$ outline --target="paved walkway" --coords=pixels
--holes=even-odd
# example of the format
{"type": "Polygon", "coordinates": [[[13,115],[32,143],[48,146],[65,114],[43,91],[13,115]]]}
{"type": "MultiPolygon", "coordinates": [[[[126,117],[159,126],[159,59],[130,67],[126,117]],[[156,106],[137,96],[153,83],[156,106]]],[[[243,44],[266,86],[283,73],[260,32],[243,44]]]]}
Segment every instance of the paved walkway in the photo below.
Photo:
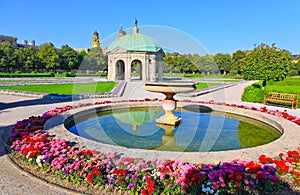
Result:
{"type": "MultiPolygon", "coordinates": [[[[33,115],[39,115],[46,111],[58,106],[74,104],[78,104],[79,101],[71,102],[64,102],[49,100],[44,100],[25,97],[2,95],[0,93],[0,195],[30,194],[34,195],[47,194],[73,194],[60,188],[49,185],[39,180],[29,176],[25,173],[20,171],[12,165],[6,157],[4,139],[6,139],[9,134],[11,127],[19,120],[27,118],[33,115]]],[[[259,107],[263,106],[260,104],[247,103],[241,101],[241,97],[244,87],[251,85],[253,82],[247,82],[207,94],[190,99],[199,100],[209,100],[213,99],[217,102],[224,102],[248,105],[253,105],[259,107]]],[[[144,89],[142,82],[127,83],[126,88],[122,97],[117,99],[135,99],[154,98],[156,97],[161,99],[165,96],[156,93],[148,92],[144,89]]],[[[266,106],[271,109],[286,110],[291,114],[298,116],[300,116],[300,110],[296,109],[282,108],[266,106]]],[[[88,100],[81,100],[80,102],[94,102],[99,100],[86,99],[88,100]]],[[[187,99],[187,97],[182,97],[178,96],[177,99],[187,99]]]]}

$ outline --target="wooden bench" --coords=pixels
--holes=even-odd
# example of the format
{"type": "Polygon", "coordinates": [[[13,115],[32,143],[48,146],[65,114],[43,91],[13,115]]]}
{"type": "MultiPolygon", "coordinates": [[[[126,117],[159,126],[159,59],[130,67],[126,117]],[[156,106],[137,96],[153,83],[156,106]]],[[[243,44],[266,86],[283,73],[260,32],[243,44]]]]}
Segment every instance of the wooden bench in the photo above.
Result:
{"type": "Polygon", "coordinates": [[[299,95],[297,94],[291,94],[275,92],[270,92],[264,96],[264,104],[268,103],[266,102],[280,103],[287,104],[291,104],[292,108],[297,108],[299,95]]]}

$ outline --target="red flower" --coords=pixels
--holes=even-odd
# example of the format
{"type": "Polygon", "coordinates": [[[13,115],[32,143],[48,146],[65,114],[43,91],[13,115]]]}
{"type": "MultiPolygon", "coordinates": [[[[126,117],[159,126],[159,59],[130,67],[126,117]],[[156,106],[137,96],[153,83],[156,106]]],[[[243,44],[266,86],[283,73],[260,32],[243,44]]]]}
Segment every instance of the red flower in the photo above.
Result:
{"type": "Polygon", "coordinates": [[[258,179],[264,178],[263,177],[263,172],[262,171],[258,171],[256,176],[257,178],[258,179]]]}
{"type": "Polygon", "coordinates": [[[151,176],[147,176],[146,178],[146,182],[149,183],[152,181],[152,177],[151,176]]]}
{"type": "Polygon", "coordinates": [[[133,162],[133,158],[127,158],[123,159],[123,162],[130,164],[133,162]]]}
{"type": "Polygon", "coordinates": [[[300,153],[298,151],[294,150],[292,151],[288,151],[287,153],[289,156],[297,159],[298,158],[300,158],[300,153]]]}
{"type": "Polygon", "coordinates": [[[147,195],[147,193],[145,189],[144,188],[141,192],[142,195],[147,195]]]}
{"type": "Polygon", "coordinates": [[[94,173],[93,171],[93,174],[98,176],[102,174],[103,173],[99,171],[95,171],[94,173]]]}
{"type": "Polygon", "coordinates": [[[91,173],[89,173],[87,177],[87,179],[88,183],[92,183],[93,181],[92,176],[93,178],[93,174],[91,173]]]}
{"type": "Polygon", "coordinates": [[[250,161],[250,162],[246,164],[248,165],[246,165],[248,169],[246,170],[250,173],[255,173],[260,170],[261,166],[261,165],[258,164],[253,162],[254,161],[250,161]]]}
{"type": "Polygon", "coordinates": [[[119,168],[119,172],[118,175],[125,175],[127,173],[126,169],[121,168],[120,170],[119,168]]]}

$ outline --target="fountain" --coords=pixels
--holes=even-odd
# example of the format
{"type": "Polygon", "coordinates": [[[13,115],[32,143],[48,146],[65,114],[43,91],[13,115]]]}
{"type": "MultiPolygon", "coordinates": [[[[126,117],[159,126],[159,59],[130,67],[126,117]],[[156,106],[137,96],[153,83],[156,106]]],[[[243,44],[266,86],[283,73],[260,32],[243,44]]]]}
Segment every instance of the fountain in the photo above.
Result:
{"type": "Polygon", "coordinates": [[[260,116],[257,111],[245,110],[233,107],[228,107],[221,105],[211,105],[207,106],[194,102],[183,102],[174,100],[174,96],[179,93],[185,93],[195,91],[195,83],[191,82],[160,82],[156,83],[148,82],[145,85],[145,89],[152,92],[163,93],[166,97],[162,102],[158,101],[123,101],[114,103],[96,105],[92,108],[82,108],[68,116],[64,117],[61,124],[74,134],[68,134],[68,138],[75,141],[82,140],[79,145],[85,146],[87,145],[93,149],[100,148],[108,152],[117,151],[127,156],[147,158],[179,158],[186,161],[193,162],[205,159],[202,156],[208,152],[210,155],[205,158],[206,162],[214,159],[218,159],[221,153],[224,154],[223,159],[229,159],[233,156],[243,156],[245,149],[252,152],[257,146],[266,153],[270,151],[273,141],[281,137],[284,128],[277,124],[274,119],[269,116],[260,116]],[[235,153],[240,155],[230,155],[235,153]]]}
{"type": "Polygon", "coordinates": [[[174,100],[174,96],[178,93],[186,93],[194,91],[196,87],[194,82],[175,82],[171,83],[167,82],[149,82],[145,83],[145,89],[148,91],[159,93],[163,93],[166,97],[163,101],[163,102],[162,106],[166,114],[156,120],[156,124],[174,125],[173,126],[180,124],[182,119],[174,115],[173,113],[176,108],[176,100],[174,100]]]}

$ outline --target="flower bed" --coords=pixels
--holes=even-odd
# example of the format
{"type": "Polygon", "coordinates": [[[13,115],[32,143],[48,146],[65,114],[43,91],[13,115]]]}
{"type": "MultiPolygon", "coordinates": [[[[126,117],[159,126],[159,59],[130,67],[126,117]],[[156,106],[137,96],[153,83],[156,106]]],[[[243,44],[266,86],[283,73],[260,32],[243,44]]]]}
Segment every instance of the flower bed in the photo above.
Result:
{"type": "MultiPolygon", "coordinates": [[[[55,178],[60,177],[64,182],[63,186],[87,193],[98,193],[109,190],[125,190],[127,194],[216,194],[258,194],[262,193],[271,194],[275,191],[287,190],[299,187],[300,183],[300,149],[287,152],[287,154],[280,153],[278,157],[273,158],[261,155],[258,162],[237,159],[230,162],[225,162],[217,164],[193,164],[180,161],[160,160],[155,159],[151,160],[147,160],[132,158],[125,158],[116,153],[111,153],[105,154],[100,152],[77,148],[73,146],[75,144],[62,139],[54,138],[47,132],[43,130],[43,126],[48,119],[62,112],[76,108],[93,105],[90,103],[73,106],[67,106],[48,111],[41,116],[33,117],[17,122],[14,127],[10,138],[11,142],[11,155],[15,161],[23,161],[17,163],[23,166],[32,165],[40,173],[47,173],[43,175],[53,175],[55,178]]],[[[290,115],[286,112],[274,111],[263,108],[248,107],[239,105],[222,103],[217,103],[213,101],[204,102],[200,101],[192,101],[195,103],[224,105],[259,111],[282,117],[299,125],[300,123],[300,118],[295,116],[290,115]]],[[[125,102],[158,101],[158,99],[151,100],[146,98],[145,100],[125,100],[118,102],[125,102]]],[[[110,101],[95,102],[95,104],[100,104],[115,103],[110,101]]],[[[192,102],[189,100],[183,100],[183,102],[192,102]]]]}

